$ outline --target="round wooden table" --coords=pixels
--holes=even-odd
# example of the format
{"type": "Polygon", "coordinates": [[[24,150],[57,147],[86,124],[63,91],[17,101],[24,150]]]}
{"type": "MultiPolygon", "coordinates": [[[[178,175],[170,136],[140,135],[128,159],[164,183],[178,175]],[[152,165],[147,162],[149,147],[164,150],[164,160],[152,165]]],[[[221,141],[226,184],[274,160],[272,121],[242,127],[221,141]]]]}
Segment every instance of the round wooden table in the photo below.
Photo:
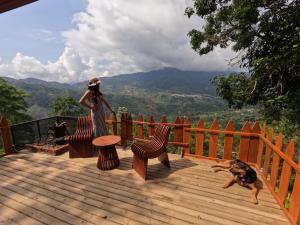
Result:
{"type": "Polygon", "coordinates": [[[110,170],[118,167],[120,163],[116,150],[115,145],[116,144],[121,140],[119,136],[109,135],[104,135],[106,136],[102,136],[95,138],[92,142],[94,146],[96,146],[100,147],[97,165],[98,168],[102,170],[110,170]]]}

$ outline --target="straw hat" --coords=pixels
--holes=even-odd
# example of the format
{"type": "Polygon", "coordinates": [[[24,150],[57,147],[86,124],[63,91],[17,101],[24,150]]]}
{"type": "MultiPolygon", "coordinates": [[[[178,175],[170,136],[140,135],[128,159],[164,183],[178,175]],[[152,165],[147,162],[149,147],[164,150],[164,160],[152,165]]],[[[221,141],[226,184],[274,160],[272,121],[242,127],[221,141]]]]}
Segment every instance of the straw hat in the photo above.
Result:
{"type": "Polygon", "coordinates": [[[93,77],[89,80],[89,86],[88,84],[89,87],[98,85],[102,82],[99,80],[97,79],[99,78],[93,77]]]}

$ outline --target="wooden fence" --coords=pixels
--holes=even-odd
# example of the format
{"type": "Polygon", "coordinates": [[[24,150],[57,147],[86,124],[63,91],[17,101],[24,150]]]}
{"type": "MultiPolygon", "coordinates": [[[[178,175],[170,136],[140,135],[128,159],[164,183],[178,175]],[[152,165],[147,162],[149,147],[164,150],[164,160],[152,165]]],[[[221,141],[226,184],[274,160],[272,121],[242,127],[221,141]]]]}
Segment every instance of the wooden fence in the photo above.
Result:
{"type": "Polygon", "coordinates": [[[120,123],[117,120],[114,114],[110,120],[106,114],[107,127],[111,129],[117,135],[117,125],[120,124],[120,129],[119,133],[124,147],[127,145],[127,141],[147,141],[154,133],[155,125],[162,124],[172,127],[173,137],[168,143],[182,148],[181,153],[182,157],[190,157],[203,158],[213,160],[229,160],[235,158],[245,161],[256,167],[273,195],[289,219],[291,223],[296,225],[299,220],[300,214],[300,159],[297,164],[294,160],[295,150],[294,140],[292,138],[284,151],[283,146],[283,136],[280,132],[275,139],[272,127],[266,133],[266,123],[260,128],[259,123],[255,122],[252,126],[247,122],[244,123],[240,131],[234,131],[234,126],[233,121],[229,121],[223,130],[219,129],[219,123],[215,119],[208,128],[205,128],[204,121],[200,119],[195,127],[191,127],[191,121],[187,118],[183,118],[177,117],[173,123],[169,122],[167,117],[162,117],[161,122],[155,122],[152,116],[148,116],[146,122],[141,114],[138,115],[136,120],[133,120],[131,114],[122,114],[120,123]],[[235,157],[233,153],[237,153],[235,157]]]}
{"type": "MultiPolygon", "coordinates": [[[[168,144],[180,147],[182,157],[190,157],[203,158],[213,160],[229,160],[235,158],[251,163],[259,172],[273,195],[293,225],[296,225],[299,220],[300,210],[300,160],[297,164],[294,159],[295,151],[295,147],[294,140],[291,140],[285,149],[283,149],[283,136],[280,132],[275,139],[272,127],[267,131],[265,123],[261,128],[256,121],[252,126],[246,121],[240,131],[235,131],[233,122],[229,121],[224,130],[220,129],[218,121],[214,120],[209,127],[204,125],[204,121],[200,119],[196,125],[192,128],[190,119],[177,117],[173,123],[168,121],[168,117],[163,117],[160,122],[155,122],[153,117],[149,116],[146,121],[140,113],[135,121],[133,120],[131,114],[123,113],[119,121],[114,113],[110,118],[106,113],[106,125],[112,134],[121,136],[121,142],[122,146],[126,147],[129,140],[146,141],[154,134],[155,126],[159,124],[164,124],[172,128],[171,138],[168,144]]],[[[6,153],[12,153],[14,151],[8,122],[2,119],[0,123],[0,126],[6,153]]]]}
{"type": "Polygon", "coordinates": [[[0,154],[0,157],[4,156],[8,154],[15,153],[15,151],[14,147],[9,123],[5,118],[1,117],[0,120],[0,137],[2,142],[2,146],[4,150],[4,154],[0,154]]]}

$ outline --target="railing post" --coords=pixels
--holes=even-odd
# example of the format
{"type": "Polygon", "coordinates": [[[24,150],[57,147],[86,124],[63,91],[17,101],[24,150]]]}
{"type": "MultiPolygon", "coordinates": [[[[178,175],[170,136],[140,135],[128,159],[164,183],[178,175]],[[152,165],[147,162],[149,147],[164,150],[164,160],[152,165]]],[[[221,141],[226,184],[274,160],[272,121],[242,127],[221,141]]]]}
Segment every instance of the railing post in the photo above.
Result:
{"type": "Polygon", "coordinates": [[[0,126],[1,132],[3,143],[4,152],[7,154],[15,153],[15,146],[14,146],[12,137],[10,125],[8,121],[4,118],[2,117],[0,120],[0,126]]]}
{"type": "MultiPolygon", "coordinates": [[[[271,154],[272,150],[270,146],[268,146],[267,144],[266,149],[264,160],[263,174],[266,179],[269,172],[269,166],[271,154]]],[[[273,128],[270,128],[268,136],[268,140],[272,143],[273,143],[273,132],[274,134],[273,128]]]]}
{"type": "MultiPolygon", "coordinates": [[[[234,134],[225,134],[224,141],[224,150],[223,159],[230,160],[232,159],[232,155],[233,139],[234,134]]],[[[228,131],[234,131],[234,125],[232,120],[229,120],[226,126],[225,130],[228,131]]]]}
{"type": "Polygon", "coordinates": [[[168,121],[167,116],[163,116],[161,120],[161,123],[164,124],[168,123],[168,121]]]}
{"type": "Polygon", "coordinates": [[[142,114],[139,113],[138,115],[137,122],[137,138],[139,139],[143,139],[143,118],[142,114]]]}
{"type": "MultiPolygon", "coordinates": [[[[285,161],[284,160],[281,173],[279,186],[278,193],[279,198],[281,203],[283,204],[288,192],[288,188],[292,170],[292,167],[285,161]]],[[[285,154],[285,155],[291,159],[293,159],[295,153],[294,146],[294,140],[292,139],[286,149],[285,154]]]]}
{"type": "MultiPolygon", "coordinates": [[[[217,156],[217,150],[219,134],[214,132],[210,132],[209,147],[209,152],[208,156],[214,158],[218,157],[217,156]]],[[[210,129],[213,130],[218,130],[219,128],[218,122],[216,118],[212,123],[210,129]]]]}
{"type": "Polygon", "coordinates": [[[116,114],[114,113],[112,113],[111,122],[112,120],[112,135],[117,135],[117,121],[116,114]]]}
{"type": "Polygon", "coordinates": [[[155,127],[154,123],[155,123],[153,116],[151,115],[150,117],[149,115],[148,124],[149,122],[148,127],[148,139],[149,137],[154,135],[155,127]]]}
{"type": "MultiPolygon", "coordinates": [[[[280,161],[280,157],[275,151],[274,154],[272,164],[270,180],[270,184],[274,191],[274,189],[276,185],[278,174],[279,167],[280,161]]],[[[283,137],[281,133],[279,133],[277,138],[275,146],[280,149],[282,148],[283,137]]]]}
{"type": "MultiPolygon", "coordinates": [[[[256,163],[257,161],[258,150],[259,142],[259,137],[255,136],[251,136],[253,137],[250,137],[249,149],[248,154],[247,161],[251,163],[256,163]]],[[[256,121],[253,126],[251,130],[251,132],[258,135],[260,132],[260,128],[258,122],[256,121]]]]}
{"type": "Polygon", "coordinates": [[[190,153],[190,133],[191,133],[190,131],[185,129],[185,128],[189,128],[191,127],[191,123],[189,119],[188,118],[184,118],[183,133],[183,140],[184,146],[181,153],[181,157],[184,157],[185,153],[190,153]]]}
{"type": "MultiPolygon", "coordinates": [[[[39,120],[37,120],[38,136],[39,136],[39,141],[41,141],[40,123],[39,123],[39,120]]],[[[58,118],[58,117],[57,117],[58,118]]],[[[58,121],[58,120],[57,120],[58,121]]],[[[58,123],[58,122],[57,123],[58,123]]]]}
{"type": "Polygon", "coordinates": [[[132,141],[133,141],[133,122],[131,113],[127,113],[126,116],[126,139],[132,141]]]}
{"type": "MultiPolygon", "coordinates": [[[[259,137],[258,151],[257,158],[256,163],[257,161],[257,165],[260,170],[261,167],[262,157],[264,145],[264,141],[260,138],[259,137]]],[[[265,137],[266,131],[266,123],[263,123],[263,125],[260,133],[262,137],[265,137]]]]}
{"type": "MultiPolygon", "coordinates": [[[[203,156],[203,152],[204,138],[205,138],[204,135],[204,131],[197,131],[196,136],[195,153],[195,155],[198,155],[203,156]]],[[[204,129],[204,123],[203,119],[199,119],[197,126],[197,128],[204,129]]]]}
{"type": "MultiPolygon", "coordinates": [[[[300,218],[300,173],[296,172],[296,174],[294,182],[293,190],[291,196],[289,212],[291,216],[294,221],[295,225],[297,223],[300,218]]],[[[298,166],[300,169],[300,157],[298,160],[298,166]]]]}
{"type": "Polygon", "coordinates": [[[183,141],[183,123],[179,117],[176,117],[175,121],[174,124],[175,122],[174,133],[174,142],[182,143],[183,141]]]}
{"type": "Polygon", "coordinates": [[[126,124],[126,113],[122,113],[121,116],[120,121],[121,119],[121,125],[120,123],[121,129],[121,135],[120,133],[121,139],[121,144],[123,147],[125,149],[127,145],[127,136],[126,131],[127,133],[126,124]]]}
{"type": "MultiPolygon", "coordinates": [[[[250,142],[250,138],[249,136],[245,136],[241,135],[240,142],[238,157],[238,159],[242,160],[243,161],[247,162],[248,158],[250,142]]],[[[243,126],[241,130],[241,132],[248,133],[252,132],[251,131],[251,129],[249,123],[246,121],[243,126]]]]}

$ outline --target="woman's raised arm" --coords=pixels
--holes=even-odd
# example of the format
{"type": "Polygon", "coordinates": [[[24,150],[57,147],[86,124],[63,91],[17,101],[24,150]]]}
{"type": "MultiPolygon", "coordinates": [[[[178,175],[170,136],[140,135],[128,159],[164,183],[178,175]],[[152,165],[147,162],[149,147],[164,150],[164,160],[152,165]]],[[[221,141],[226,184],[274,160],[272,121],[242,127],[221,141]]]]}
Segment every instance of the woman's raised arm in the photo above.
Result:
{"type": "Polygon", "coordinates": [[[93,108],[93,105],[87,103],[86,99],[87,101],[87,99],[90,95],[90,91],[88,90],[87,90],[80,99],[79,102],[81,104],[91,109],[93,108]]]}

